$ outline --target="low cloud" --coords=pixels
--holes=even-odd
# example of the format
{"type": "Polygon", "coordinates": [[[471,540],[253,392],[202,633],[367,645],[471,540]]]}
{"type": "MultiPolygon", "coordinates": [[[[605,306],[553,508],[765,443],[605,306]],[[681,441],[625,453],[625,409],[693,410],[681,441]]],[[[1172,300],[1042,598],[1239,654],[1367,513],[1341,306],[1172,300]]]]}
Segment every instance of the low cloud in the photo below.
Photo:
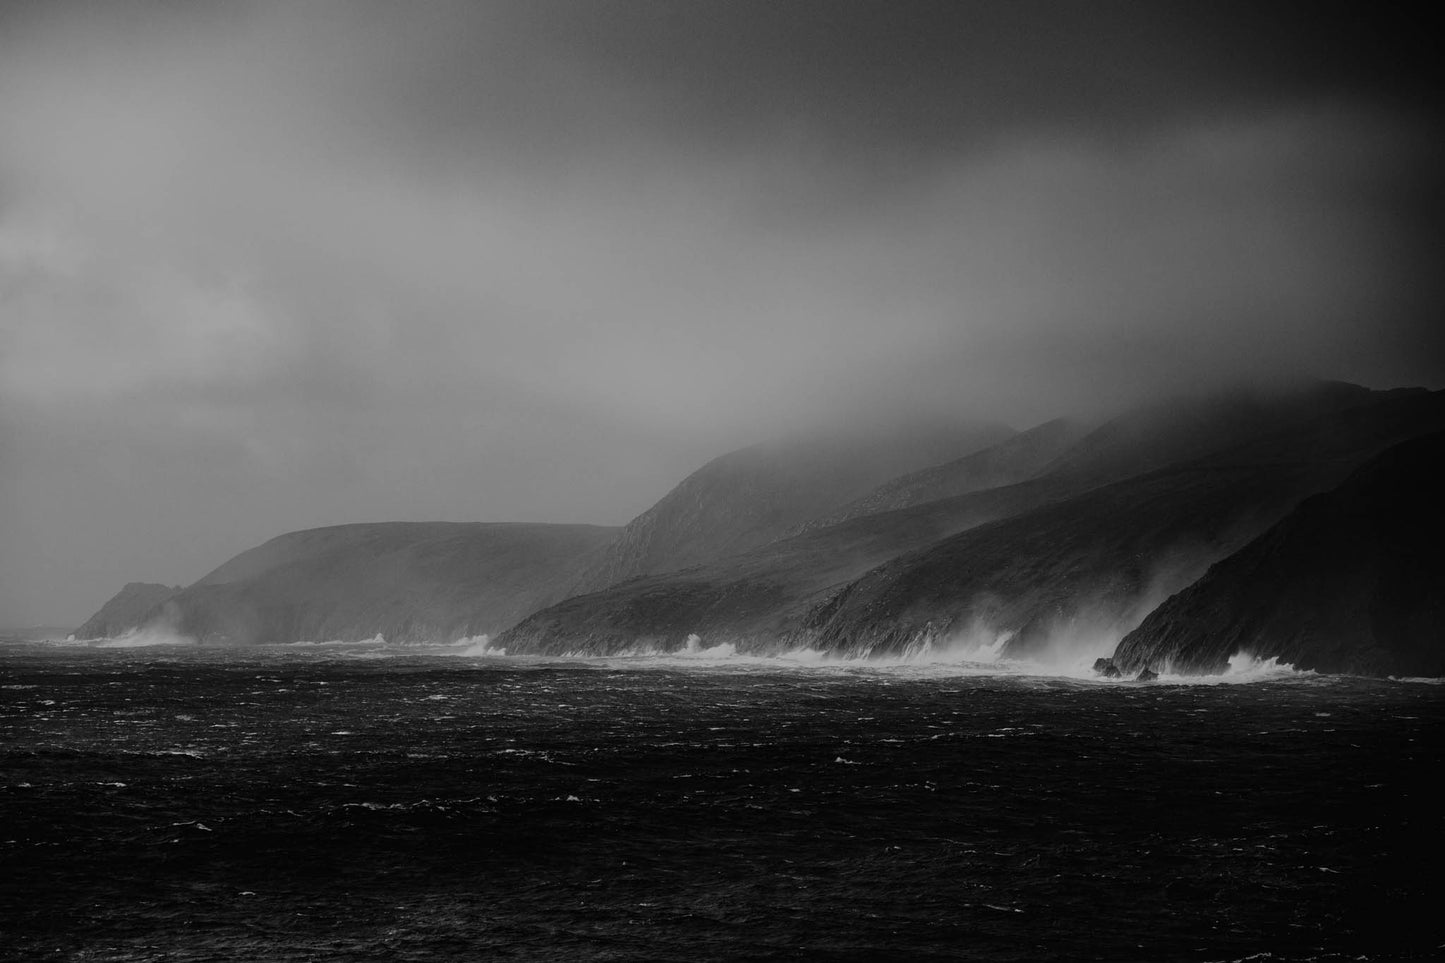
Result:
{"type": "MultiPolygon", "coordinates": [[[[0,621],[81,616],[124,580],[186,581],[240,549],[288,528],[373,517],[626,521],[707,456],[765,434],[857,411],[954,412],[1026,425],[1063,413],[1101,410],[1184,384],[1309,372],[1378,384],[1441,382],[1436,282],[1418,202],[1440,160],[1424,117],[1369,90],[1295,84],[1286,99],[1246,98],[1221,110],[1179,109],[1070,123],[1074,102],[1038,79],[1016,106],[952,115],[953,89],[868,96],[781,53],[758,53],[758,82],[796,78],[781,113],[735,77],[669,69],[668,44],[709,44],[659,13],[655,30],[582,40],[586,10],[509,5],[421,4],[414,15],[356,5],[261,3],[186,10],[142,3],[135,18],[87,4],[13,17],[0,48],[0,494],[4,510],[0,621]],[[960,130],[926,130],[929,97],[960,130]]],[[[744,23],[714,24],[718,58],[732,58],[744,23]]],[[[946,51],[934,50],[920,77],[945,78],[946,51]]],[[[977,82],[1003,98],[1013,82],[995,71],[977,82]]]]}

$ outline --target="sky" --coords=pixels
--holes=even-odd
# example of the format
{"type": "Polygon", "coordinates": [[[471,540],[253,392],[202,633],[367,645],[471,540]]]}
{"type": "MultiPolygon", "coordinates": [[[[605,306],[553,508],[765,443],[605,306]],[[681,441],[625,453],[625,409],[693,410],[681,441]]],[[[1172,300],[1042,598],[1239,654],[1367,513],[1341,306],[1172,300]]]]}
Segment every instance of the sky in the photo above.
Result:
{"type": "Polygon", "coordinates": [[[239,551],[287,530],[371,519],[625,523],[713,455],[778,433],[850,418],[945,416],[1002,420],[1018,428],[1214,384],[1310,375],[1380,386],[1443,385],[1440,91],[1429,34],[1399,10],[1330,3],[884,2],[521,0],[514,2],[38,2],[0,4],[0,625],[77,625],[127,581],[191,582],[239,551]]]}

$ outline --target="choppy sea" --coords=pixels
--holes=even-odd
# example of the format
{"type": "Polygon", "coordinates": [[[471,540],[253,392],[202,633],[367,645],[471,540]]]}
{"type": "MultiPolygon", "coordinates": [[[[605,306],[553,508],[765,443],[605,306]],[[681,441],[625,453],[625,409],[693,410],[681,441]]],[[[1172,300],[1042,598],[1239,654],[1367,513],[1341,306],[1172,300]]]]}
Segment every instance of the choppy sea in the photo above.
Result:
{"type": "Polygon", "coordinates": [[[1110,960],[1280,961],[1445,958],[1442,875],[1445,687],[1424,681],[1324,677],[1255,665],[1206,683],[1167,679],[1143,683],[1053,677],[1008,664],[742,659],[725,652],[567,660],[496,657],[483,646],[390,646],[380,643],[246,648],[0,644],[0,958],[19,960],[1110,960]]]}

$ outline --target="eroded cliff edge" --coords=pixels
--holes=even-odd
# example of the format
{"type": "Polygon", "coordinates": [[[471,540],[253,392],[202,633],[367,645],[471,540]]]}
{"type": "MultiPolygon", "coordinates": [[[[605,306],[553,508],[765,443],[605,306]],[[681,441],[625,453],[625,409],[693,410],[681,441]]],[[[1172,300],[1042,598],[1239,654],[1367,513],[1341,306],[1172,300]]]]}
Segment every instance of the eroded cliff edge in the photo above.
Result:
{"type": "Polygon", "coordinates": [[[1186,673],[1222,672],[1232,655],[1241,652],[1323,672],[1410,676],[1445,676],[1445,515],[1439,466],[1445,463],[1445,431],[1397,444],[1363,466],[1338,488],[1310,498],[1242,549],[1213,566],[1200,580],[1164,602],[1121,641],[1113,661],[1126,674],[1145,668],[1186,673]]]}

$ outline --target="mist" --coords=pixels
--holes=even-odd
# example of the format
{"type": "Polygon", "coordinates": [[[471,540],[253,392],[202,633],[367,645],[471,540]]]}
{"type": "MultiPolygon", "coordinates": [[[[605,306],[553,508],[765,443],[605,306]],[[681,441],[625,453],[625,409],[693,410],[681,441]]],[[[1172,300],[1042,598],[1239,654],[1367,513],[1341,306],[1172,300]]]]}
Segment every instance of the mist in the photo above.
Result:
{"type": "Polygon", "coordinates": [[[125,581],[189,582],[240,550],[286,530],[368,519],[626,523],[707,458],[768,436],[852,419],[989,418],[1024,428],[1059,415],[1098,416],[1141,399],[1219,384],[1320,376],[1379,386],[1445,384],[1438,276],[1441,148],[1427,53],[1395,24],[1350,22],[1337,8],[1066,4],[1026,11],[1000,4],[260,3],[19,4],[0,13],[0,625],[76,624],[125,581]]]}

